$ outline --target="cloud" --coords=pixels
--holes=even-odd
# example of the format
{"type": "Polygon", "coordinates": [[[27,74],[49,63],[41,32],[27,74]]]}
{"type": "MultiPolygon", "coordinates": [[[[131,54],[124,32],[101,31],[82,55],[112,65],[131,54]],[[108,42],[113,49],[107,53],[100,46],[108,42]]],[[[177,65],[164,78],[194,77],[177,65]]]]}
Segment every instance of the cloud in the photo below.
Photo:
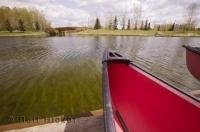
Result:
{"type": "MultiPolygon", "coordinates": [[[[191,1],[185,0],[146,0],[107,0],[30,0],[1,0],[0,5],[4,6],[17,7],[26,7],[30,8],[32,7],[36,8],[42,12],[45,16],[51,22],[54,27],[59,26],[84,26],[88,24],[93,24],[96,17],[99,17],[103,25],[107,21],[109,17],[117,16],[121,18],[124,15],[126,15],[126,18],[133,18],[136,13],[134,15],[134,7],[138,7],[142,12],[141,19],[145,20],[146,19],[150,20],[153,24],[160,23],[171,23],[175,21],[178,23],[185,21],[186,9],[189,4],[194,3],[200,4],[199,0],[189,0],[191,1]]],[[[197,16],[198,21],[200,21],[200,15],[197,16]]],[[[197,24],[200,26],[200,23],[197,24]]]]}

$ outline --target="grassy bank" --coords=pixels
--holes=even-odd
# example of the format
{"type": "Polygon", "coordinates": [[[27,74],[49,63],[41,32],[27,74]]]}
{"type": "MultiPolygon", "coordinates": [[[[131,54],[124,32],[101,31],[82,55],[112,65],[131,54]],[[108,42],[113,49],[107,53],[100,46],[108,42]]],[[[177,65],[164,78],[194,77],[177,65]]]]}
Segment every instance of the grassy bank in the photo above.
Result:
{"type": "Polygon", "coordinates": [[[200,31],[190,31],[186,32],[174,31],[160,31],[156,33],[155,36],[162,37],[200,37],[200,31]]]}
{"type": "Polygon", "coordinates": [[[44,32],[36,32],[32,31],[18,32],[13,32],[11,33],[7,31],[0,31],[0,36],[44,36],[48,35],[44,32]]]}
{"type": "Polygon", "coordinates": [[[83,31],[76,33],[73,34],[78,35],[96,35],[113,36],[155,36],[166,37],[164,36],[169,37],[190,37],[194,36],[196,37],[200,37],[200,31],[192,31],[186,32],[170,31],[164,31],[148,30],[149,31],[142,30],[114,30],[102,29],[96,30],[91,29],[83,31]]]}
{"type": "Polygon", "coordinates": [[[152,36],[156,33],[155,32],[154,30],[147,31],[139,30],[114,30],[102,29],[96,30],[90,29],[88,30],[87,30],[80,32],[74,34],[79,35],[106,35],[121,36],[138,36],[136,35],[141,36],[152,36]]]}

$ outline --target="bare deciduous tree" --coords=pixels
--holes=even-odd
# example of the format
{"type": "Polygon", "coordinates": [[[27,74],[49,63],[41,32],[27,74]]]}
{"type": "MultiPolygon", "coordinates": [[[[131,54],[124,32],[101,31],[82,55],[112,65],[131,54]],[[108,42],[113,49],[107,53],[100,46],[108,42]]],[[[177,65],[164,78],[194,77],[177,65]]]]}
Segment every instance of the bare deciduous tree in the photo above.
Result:
{"type": "MultiPolygon", "coordinates": [[[[134,22],[138,21],[136,22],[141,21],[142,17],[142,9],[141,5],[136,5],[138,4],[133,3],[133,22],[134,22]]],[[[137,23],[132,23],[135,24],[139,24],[137,23]]]]}
{"type": "Polygon", "coordinates": [[[20,26],[21,25],[23,21],[23,26],[26,27],[27,30],[35,30],[35,20],[36,22],[37,20],[41,27],[41,30],[45,30],[45,29],[50,27],[50,23],[49,22],[44,16],[44,14],[36,9],[32,8],[26,9],[28,8],[20,8],[16,7],[12,8],[8,7],[0,6],[0,30],[7,30],[8,25],[10,25],[11,28],[12,26],[12,30],[19,30],[20,26]],[[21,20],[20,22],[18,21],[21,20]]]}
{"type": "Polygon", "coordinates": [[[142,8],[138,6],[134,5],[133,10],[133,16],[134,20],[140,20],[142,16],[142,8]]]}
{"type": "Polygon", "coordinates": [[[197,13],[199,8],[198,4],[194,3],[190,4],[187,8],[187,15],[186,26],[186,30],[192,30],[190,29],[195,28],[197,19],[196,16],[197,18],[197,13]]]}

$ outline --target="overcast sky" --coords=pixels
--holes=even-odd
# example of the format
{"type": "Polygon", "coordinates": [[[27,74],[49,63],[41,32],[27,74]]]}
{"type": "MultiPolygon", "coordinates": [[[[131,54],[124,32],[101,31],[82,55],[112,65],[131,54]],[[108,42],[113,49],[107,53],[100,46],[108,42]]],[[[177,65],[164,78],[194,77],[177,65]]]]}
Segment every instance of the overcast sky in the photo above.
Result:
{"type": "MultiPolygon", "coordinates": [[[[175,20],[177,24],[185,21],[186,17],[186,10],[187,6],[193,3],[196,3],[200,5],[200,0],[0,0],[0,6],[19,7],[27,7],[36,8],[42,12],[49,21],[51,21],[53,27],[62,26],[84,26],[89,24],[93,24],[95,18],[98,17],[100,18],[102,25],[104,25],[105,21],[111,17],[116,15],[120,18],[126,14],[126,18],[134,19],[134,10],[137,6],[142,12],[141,18],[145,20],[146,19],[150,20],[153,24],[166,23],[173,23],[175,20]]],[[[197,16],[198,22],[199,27],[200,25],[200,11],[197,16]]]]}

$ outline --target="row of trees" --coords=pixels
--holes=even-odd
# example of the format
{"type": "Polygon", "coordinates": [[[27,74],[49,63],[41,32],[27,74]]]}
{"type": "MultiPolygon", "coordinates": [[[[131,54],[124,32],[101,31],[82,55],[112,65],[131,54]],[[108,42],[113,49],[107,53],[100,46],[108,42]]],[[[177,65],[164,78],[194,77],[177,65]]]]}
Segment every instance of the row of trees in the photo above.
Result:
{"type": "MultiPolygon", "coordinates": [[[[153,26],[155,27],[151,27],[151,23],[148,20],[144,21],[140,21],[140,23],[138,23],[137,19],[131,26],[131,21],[129,18],[127,21],[127,25],[124,19],[123,18],[121,28],[118,24],[118,20],[116,16],[115,16],[113,20],[111,21],[109,21],[109,25],[106,27],[104,28],[116,30],[120,28],[120,29],[125,30],[131,30],[129,29],[138,30],[147,30],[154,29],[160,31],[183,31],[183,32],[187,31],[191,30],[189,31],[199,30],[199,28],[197,29],[194,24],[178,24],[174,22],[175,23],[167,24],[158,24],[153,26]]],[[[94,24],[94,29],[101,29],[102,27],[100,23],[100,19],[98,18],[96,18],[95,25],[94,24]]]]}
{"type": "MultiPolygon", "coordinates": [[[[127,29],[128,30],[132,29],[137,30],[137,29],[144,30],[150,30],[151,28],[151,23],[147,20],[146,20],[144,25],[144,21],[141,21],[141,23],[140,27],[136,19],[136,22],[135,20],[134,26],[131,26],[131,21],[132,20],[128,19],[127,24],[126,26],[126,21],[124,17],[122,21],[122,25],[121,29],[123,30],[127,29]]],[[[113,20],[110,20],[108,26],[105,28],[110,29],[117,30],[119,27],[118,22],[118,18],[115,16],[113,20]]],[[[101,29],[102,27],[100,23],[100,19],[98,18],[96,18],[95,25],[94,24],[94,29],[101,29]]]]}
{"type": "Polygon", "coordinates": [[[185,19],[186,21],[181,24],[175,23],[175,22],[172,24],[165,24],[155,25],[155,27],[158,31],[162,30],[163,31],[184,31],[182,32],[189,31],[200,30],[200,29],[196,27],[197,25],[198,17],[197,19],[199,10],[199,5],[195,3],[191,3],[193,4],[188,5],[187,10],[186,8],[187,15],[185,15],[185,19]]]}
{"type": "Polygon", "coordinates": [[[17,30],[24,32],[25,30],[29,30],[42,31],[48,28],[50,28],[50,22],[47,21],[42,13],[35,9],[17,8],[18,7],[11,8],[2,6],[1,8],[0,6],[0,31],[4,31],[6,30],[12,32],[12,31],[17,30]]]}
{"type": "Polygon", "coordinates": [[[176,24],[175,22],[172,24],[165,24],[155,25],[154,28],[155,29],[159,31],[184,31],[182,32],[190,30],[191,31],[197,30],[198,29],[194,27],[196,26],[190,26],[189,29],[187,24],[176,24]]]}
{"type": "MultiPolygon", "coordinates": [[[[115,15],[114,19],[113,17],[106,19],[104,28],[110,29],[114,29],[115,30],[119,28],[124,30],[125,29],[131,29],[138,30],[136,29],[144,30],[148,30],[152,28],[159,30],[166,31],[183,31],[196,30],[200,28],[197,28],[198,19],[198,13],[200,8],[199,4],[195,3],[191,3],[193,4],[188,5],[186,9],[186,14],[184,14],[184,18],[182,22],[177,23],[173,23],[157,24],[155,22],[153,26],[151,26],[151,24],[148,20],[144,21],[142,19],[142,11],[141,7],[134,6],[133,18],[131,19],[126,19],[126,13],[122,13],[122,18],[119,19],[120,21],[119,25],[118,23],[118,19],[115,15]]],[[[101,19],[97,18],[95,24],[94,29],[97,29],[102,28],[101,23],[100,25],[100,20],[101,19]]],[[[129,15],[130,17],[130,12],[129,15]]],[[[112,14],[111,15],[112,17],[112,14]]]]}

